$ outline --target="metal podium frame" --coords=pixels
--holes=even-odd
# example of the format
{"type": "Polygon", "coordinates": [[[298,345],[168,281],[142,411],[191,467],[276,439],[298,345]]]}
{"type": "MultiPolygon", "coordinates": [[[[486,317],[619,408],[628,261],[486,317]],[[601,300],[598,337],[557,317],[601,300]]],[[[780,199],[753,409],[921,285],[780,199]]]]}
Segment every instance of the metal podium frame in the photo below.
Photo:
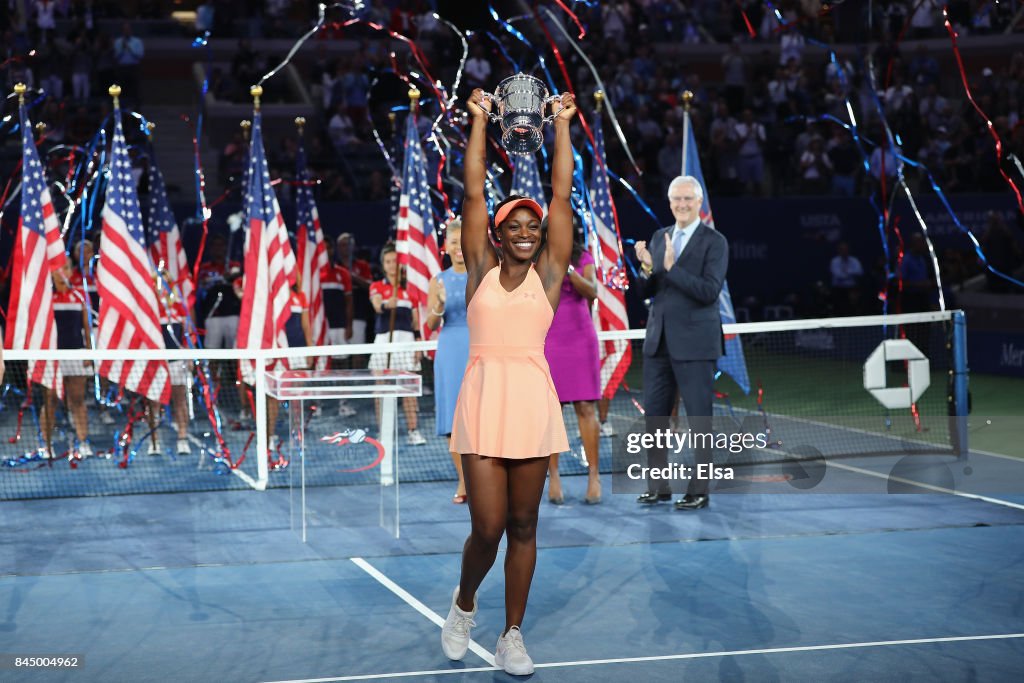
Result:
{"type": "MultiPolygon", "coordinates": [[[[293,452],[299,459],[301,536],[303,542],[307,541],[305,456],[306,456],[304,403],[308,400],[351,399],[381,399],[381,424],[380,442],[384,450],[384,457],[380,464],[380,525],[398,538],[400,534],[399,503],[399,481],[397,423],[397,398],[422,396],[422,379],[418,373],[393,370],[360,370],[275,370],[265,372],[266,394],[280,401],[299,402],[299,410],[289,410],[289,422],[298,419],[298,425],[290,424],[289,434],[292,442],[293,452]]],[[[295,529],[295,505],[292,501],[292,524],[295,529]]],[[[289,467],[294,470],[294,462],[289,467]]]]}

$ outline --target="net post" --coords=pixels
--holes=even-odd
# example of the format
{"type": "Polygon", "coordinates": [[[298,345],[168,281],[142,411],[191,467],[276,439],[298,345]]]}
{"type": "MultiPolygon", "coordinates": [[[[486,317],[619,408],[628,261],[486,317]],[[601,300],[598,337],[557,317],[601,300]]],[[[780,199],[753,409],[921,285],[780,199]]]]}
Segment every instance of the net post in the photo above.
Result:
{"type": "Polygon", "coordinates": [[[261,353],[255,359],[255,382],[254,387],[256,442],[257,479],[256,490],[266,490],[269,479],[268,452],[268,444],[266,394],[266,381],[265,377],[266,365],[266,360],[261,353]]]}
{"type": "Polygon", "coordinates": [[[955,421],[953,435],[953,447],[958,455],[966,456],[968,449],[968,441],[966,425],[966,417],[969,411],[969,403],[968,386],[969,372],[967,356],[967,329],[965,311],[957,310],[952,312],[953,318],[953,347],[952,351],[953,369],[953,409],[951,413],[951,419],[955,421]]]}

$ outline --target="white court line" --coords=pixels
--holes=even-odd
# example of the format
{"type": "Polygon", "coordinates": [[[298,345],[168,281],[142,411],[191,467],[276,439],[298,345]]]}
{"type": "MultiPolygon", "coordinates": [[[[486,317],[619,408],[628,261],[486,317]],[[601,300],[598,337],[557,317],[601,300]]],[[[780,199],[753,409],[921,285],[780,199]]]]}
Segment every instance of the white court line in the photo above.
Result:
{"type": "MultiPolygon", "coordinates": [[[[441,628],[444,624],[445,619],[432,610],[361,557],[352,557],[351,561],[395,594],[421,614],[441,628]]],[[[494,660],[492,653],[471,639],[468,648],[493,668],[494,660]]],[[[438,640],[438,649],[441,644],[438,640]]]]}
{"type": "MultiPolygon", "coordinates": [[[[683,660],[722,657],[788,653],[899,646],[925,644],[1012,639],[1024,638],[1024,633],[915,639],[851,643],[742,650],[626,658],[556,662],[535,664],[535,668],[554,668],[683,660]]],[[[445,675],[498,670],[494,667],[490,668],[473,668],[413,671],[311,679],[298,679],[286,681],[277,681],[273,683],[331,683],[345,681],[374,680],[431,675],[445,675]]]]}
{"type": "Polygon", "coordinates": [[[896,482],[941,493],[948,494],[1020,510],[1024,510],[1024,505],[992,497],[955,491],[944,487],[928,484],[888,474],[881,473],[833,461],[827,461],[826,467],[835,467],[864,475],[896,482]]]}

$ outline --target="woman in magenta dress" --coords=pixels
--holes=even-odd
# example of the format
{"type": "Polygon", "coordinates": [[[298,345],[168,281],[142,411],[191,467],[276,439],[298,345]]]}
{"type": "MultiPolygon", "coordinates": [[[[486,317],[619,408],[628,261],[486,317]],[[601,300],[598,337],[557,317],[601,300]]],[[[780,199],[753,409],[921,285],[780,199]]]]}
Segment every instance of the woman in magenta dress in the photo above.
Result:
{"type": "MultiPolygon", "coordinates": [[[[601,486],[599,476],[599,424],[596,413],[596,403],[600,397],[600,366],[598,340],[590,307],[597,296],[598,288],[594,258],[584,249],[582,229],[574,216],[574,240],[571,262],[562,284],[561,299],[546,339],[545,352],[560,403],[573,403],[588,464],[588,484],[585,499],[586,504],[598,504],[601,499],[601,486]]],[[[559,505],[564,501],[558,469],[558,454],[549,459],[549,501],[559,505]]]]}

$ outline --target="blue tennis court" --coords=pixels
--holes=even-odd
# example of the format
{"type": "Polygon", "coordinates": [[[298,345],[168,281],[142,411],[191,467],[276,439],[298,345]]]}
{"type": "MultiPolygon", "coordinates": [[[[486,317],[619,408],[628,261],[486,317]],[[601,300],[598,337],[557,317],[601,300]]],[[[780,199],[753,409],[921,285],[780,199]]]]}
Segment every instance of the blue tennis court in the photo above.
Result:
{"type": "MultiPolygon", "coordinates": [[[[540,551],[524,632],[539,681],[869,681],[1018,681],[1024,666],[1024,496],[979,499],[964,495],[805,494],[801,495],[716,495],[711,508],[695,513],[677,512],[669,505],[640,509],[630,495],[612,495],[609,477],[602,506],[582,506],[583,477],[565,477],[567,505],[542,505],[539,535],[540,551]]],[[[491,653],[504,620],[501,555],[481,590],[473,647],[462,663],[448,662],[439,649],[440,628],[458,573],[460,548],[468,530],[468,510],[448,502],[450,482],[403,485],[401,540],[377,526],[377,486],[310,488],[308,544],[290,528],[289,491],[234,491],[5,502],[6,529],[0,555],[0,624],[7,653],[84,655],[78,671],[4,671],[4,681],[148,681],[517,680],[492,666],[491,653]]]]}

